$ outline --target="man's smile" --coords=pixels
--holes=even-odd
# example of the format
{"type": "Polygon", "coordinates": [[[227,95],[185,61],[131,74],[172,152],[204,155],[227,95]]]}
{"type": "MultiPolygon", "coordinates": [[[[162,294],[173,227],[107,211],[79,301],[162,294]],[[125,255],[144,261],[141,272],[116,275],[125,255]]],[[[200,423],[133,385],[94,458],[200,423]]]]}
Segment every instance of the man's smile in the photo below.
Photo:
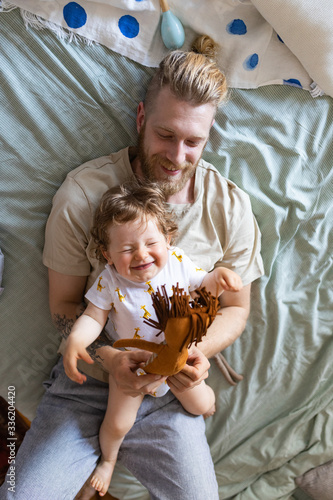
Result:
{"type": "Polygon", "coordinates": [[[162,169],[169,175],[175,175],[180,172],[181,172],[181,169],[177,168],[178,167],[171,168],[165,167],[167,166],[162,165],[162,169]]]}

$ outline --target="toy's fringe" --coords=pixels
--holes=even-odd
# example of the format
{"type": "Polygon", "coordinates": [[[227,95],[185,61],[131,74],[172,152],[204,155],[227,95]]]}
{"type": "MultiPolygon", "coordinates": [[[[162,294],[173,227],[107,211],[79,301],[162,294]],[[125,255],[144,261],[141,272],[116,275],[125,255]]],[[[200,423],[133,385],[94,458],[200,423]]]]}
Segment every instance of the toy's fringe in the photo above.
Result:
{"type": "Polygon", "coordinates": [[[195,342],[195,345],[202,341],[202,337],[207,334],[207,329],[214,319],[217,313],[218,305],[218,300],[203,288],[195,291],[199,295],[194,300],[190,300],[190,296],[182,289],[178,285],[173,287],[173,295],[169,298],[166,291],[165,286],[162,286],[162,295],[159,289],[152,296],[152,302],[158,321],[148,319],[143,322],[160,330],[159,334],[165,330],[167,322],[169,318],[182,318],[189,317],[191,322],[190,328],[188,334],[184,340],[181,349],[187,344],[188,347],[195,342]]]}
{"type": "MultiPolygon", "coordinates": [[[[158,322],[151,319],[143,321],[149,325],[161,331],[157,335],[165,330],[168,318],[183,317],[191,317],[191,328],[189,334],[184,340],[183,347],[187,341],[189,346],[195,342],[195,345],[200,342],[218,313],[218,299],[204,289],[195,290],[198,295],[193,301],[177,284],[173,289],[173,295],[169,298],[166,291],[165,286],[162,286],[162,294],[159,289],[152,296],[152,301],[158,322]]],[[[231,385],[235,385],[244,378],[243,376],[236,373],[228,363],[222,354],[218,353],[214,357],[217,365],[227,381],[231,385]]]]}

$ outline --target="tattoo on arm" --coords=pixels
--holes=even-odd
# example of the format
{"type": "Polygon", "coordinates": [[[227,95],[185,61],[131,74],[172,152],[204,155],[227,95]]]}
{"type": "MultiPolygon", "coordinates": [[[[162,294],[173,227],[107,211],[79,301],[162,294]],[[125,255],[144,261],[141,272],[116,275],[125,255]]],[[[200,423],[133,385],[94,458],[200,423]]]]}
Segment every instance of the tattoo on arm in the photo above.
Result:
{"type": "Polygon", "coordinates": [[[65,315],[55,314],[53,316],[53,321],[62,338],[67,339],[69,335],[74,324],[75,320],[71,319],[68,319],[65,315]]]}
{"type": "MultiPolygon", "coordinates": [[[[96,340],[86,349],[94,361],[103,362],[103,358],[96,352],[100,347],[107,346],[112,346],[112,342],[105,332],[105,330],[103,330],[96,340]]],[[[68,318],[65,315],[55,314],[53,316],[53,321],[62,338],[65,340],[67,339],[76,320],[68,318]]],[[[76,319],[79,317],[78,315],[76,319]]]]}
{"type": "Polygon", "coordinates": [[[96,361],[103,362],[104,360],[96,351],[101,347],[108,346],[112,346],[112,342],[108,336],[106,334],[104,328],[101,333],[98,337],[91,345],[87,347],[87,351],[94,361],[96,361]]]}

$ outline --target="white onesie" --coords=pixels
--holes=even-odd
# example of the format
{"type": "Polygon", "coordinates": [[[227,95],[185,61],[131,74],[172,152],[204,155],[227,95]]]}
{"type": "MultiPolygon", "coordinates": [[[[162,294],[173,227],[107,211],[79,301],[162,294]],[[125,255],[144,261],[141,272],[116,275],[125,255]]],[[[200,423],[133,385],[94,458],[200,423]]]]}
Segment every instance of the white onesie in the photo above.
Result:
{"type": "MultiPolygon", "coordinates": [[[[182,250],[174,246],[168,252],[168,261],[164,268],[153,278],[147,282],[137,283],[129,280],[119,275],[115,268],[107,264],[103,272],[99,275],[94,284],[87,292],[86,298],[96,306],[102,309],[110,311],[105,329],[112,340],[117,340],[121,338],[141,338],[147,341],[162,343],[165,337],[163,332],[157,337],[158,330],[144,323],[145,319],[157,319],[152,303],[151,296],[159,288],[161,292],[161,286],[165,285],[168,296],[172,296],[172,286],[178,285],[187,292],[193,291],[200,286],[206,273],[203,269],[199,268],[186,256],[182,250]]],[[[169,386],[165,384],[161,386],[155,395],[162,396],[167,392],[169,386]]]]}

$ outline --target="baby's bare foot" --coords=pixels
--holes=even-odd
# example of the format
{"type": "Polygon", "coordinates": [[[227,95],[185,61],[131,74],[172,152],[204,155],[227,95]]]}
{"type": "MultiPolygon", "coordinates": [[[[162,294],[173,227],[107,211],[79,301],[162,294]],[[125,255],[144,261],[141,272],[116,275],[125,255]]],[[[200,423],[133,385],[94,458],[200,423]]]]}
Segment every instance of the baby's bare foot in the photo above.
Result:
{"type": "Polygon", "coordinates": [[[214,403],[213,406],[203,415],[204,419],[205,419],[211,416],[215,413],[216,409],[216,407],[214,403]]]}
{"type": "Polygon", "coordinates": [[[96,468],[92,476],[91,481],[91,486],[97,491],[98,491],[100,496],[104,496],[108,489],[111,479],[114,468],[114,463],[109,462],[102,459],[96,468]]]}

